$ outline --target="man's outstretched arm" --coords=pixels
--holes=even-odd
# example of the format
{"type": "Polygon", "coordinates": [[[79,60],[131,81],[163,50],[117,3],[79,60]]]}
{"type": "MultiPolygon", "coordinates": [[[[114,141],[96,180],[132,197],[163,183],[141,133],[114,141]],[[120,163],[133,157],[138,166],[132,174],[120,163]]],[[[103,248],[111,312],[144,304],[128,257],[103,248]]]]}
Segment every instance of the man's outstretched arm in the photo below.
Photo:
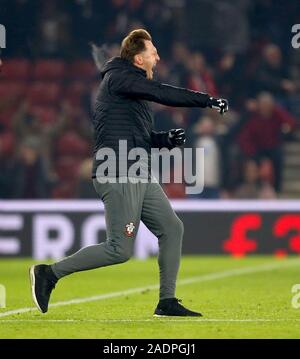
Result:
{"type": "Polygon", "coordinates": [[[141,76],[133,78],[130,76],[116,76],[110,80],[112,80],[113,91],[125,96],[156,102],[164,105],[178,107],[203,107],[201,108],[209,107],[218,109],[221,114],[228,110],[228,105],[226,100],[213,98],[209,94],[164,84],[154,80],[149,80],[141,76]]]}

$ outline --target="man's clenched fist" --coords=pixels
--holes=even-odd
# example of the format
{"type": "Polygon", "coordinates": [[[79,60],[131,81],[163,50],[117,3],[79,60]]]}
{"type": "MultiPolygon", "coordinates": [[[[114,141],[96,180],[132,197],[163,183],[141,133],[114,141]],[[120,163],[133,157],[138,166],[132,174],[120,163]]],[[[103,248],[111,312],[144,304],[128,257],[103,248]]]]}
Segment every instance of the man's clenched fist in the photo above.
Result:
{"type": "Polygon", "coordinates": [[[211,96],[208,100],[207,105],[209,107],[215,109],[221,114],[223,114],[228,111],[228,101],[225,99],[219,99],[212,97],[211,96]]]}
{"type": "Polygon", "coordinates": [[[186,140],[185,131],[184,129],[180,128],[178,129],[172,129],[168,131],[168,141],[174,146],[180,146],[184,144],[186,140]]]}

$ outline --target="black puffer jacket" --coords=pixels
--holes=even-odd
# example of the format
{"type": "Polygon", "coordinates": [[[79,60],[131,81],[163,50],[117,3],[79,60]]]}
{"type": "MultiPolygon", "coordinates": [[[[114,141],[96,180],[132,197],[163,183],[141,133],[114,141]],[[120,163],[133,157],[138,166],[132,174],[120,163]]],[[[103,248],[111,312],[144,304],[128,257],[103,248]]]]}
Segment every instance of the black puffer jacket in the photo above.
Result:
{"type": "MultiPolygon", "coordinates": [[[[206,107],[209,95],[160,83],[156,81],[147,79],[145,71],[135,66],[128,61],[119,57],[115,57],[106,63],[101,71],[102,79],[97,96],[93,120],[95,132],[93,178],[95,178],[97,168],[100,164],[107,165],[107,157],[96,160],[97,150],[105,148],[109,148],[115,151],[117,162],[119,159],[119,140],[127,140],[127,150],[120,154],[120,162],[126,161],[128,152],[133,148],[140,147],[146,150],[149,155],[152,147],[170,147],[167,140],[167,133],[157,132],[153,131],[153,116],[147,101],[151,101],[170,106],[183,107],[206,107]]],[[[115,171],[108,173],[114,176],[127,175],[127,168],[133,164],[138,159],[128,161],[125,172],[120,171],[117,164],[115,171]]]]}

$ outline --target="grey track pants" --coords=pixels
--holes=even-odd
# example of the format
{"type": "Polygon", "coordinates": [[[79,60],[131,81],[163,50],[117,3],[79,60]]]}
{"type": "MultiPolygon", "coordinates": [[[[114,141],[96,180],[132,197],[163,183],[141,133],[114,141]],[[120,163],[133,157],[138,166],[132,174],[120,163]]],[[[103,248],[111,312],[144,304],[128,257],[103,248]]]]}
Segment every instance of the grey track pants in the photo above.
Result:
{"type": "Polygon", "coordinates": [[[60,278],[72,273],[111,265],[126,262],[133,254],[133,243],[141,220],[158,239],[159,245],[159,250],[158,261],[160,273],[160,299],[175,297],[176,280],[180,262],[183,232],[183,224],[172,209],[168,199],[158,183],[143,183],[139,182],[133,183],[110,183],[100,184],[95,178],[93,181],[95,189],[104,203],[107,232],[107,240],[102,243],[86,247],[82,249],[70,256],[58,262],[54,263],[51,267],[56,276],[60,278]]]}

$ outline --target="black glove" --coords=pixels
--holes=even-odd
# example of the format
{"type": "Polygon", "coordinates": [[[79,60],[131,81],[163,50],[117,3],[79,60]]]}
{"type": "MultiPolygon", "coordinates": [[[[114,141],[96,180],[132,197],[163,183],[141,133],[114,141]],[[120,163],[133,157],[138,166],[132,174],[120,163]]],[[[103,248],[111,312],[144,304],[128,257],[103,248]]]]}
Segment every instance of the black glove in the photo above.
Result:
{"type": "Polygon", "coordinates": [[[168,140],[172,146],[182,146],[185,142],[186,141],[185,130],[181,128],[177,129],[172,129],[168,131],[168,140]]]}
{"type": "Polygon", "coordinates": [[[228,111],[228,101],[225,99],[219,99],[212,97],[210,97],[207,102],[207,106],[214,109],[218,109],[216,110],[222,115],[226,112],[228,111]]]}

